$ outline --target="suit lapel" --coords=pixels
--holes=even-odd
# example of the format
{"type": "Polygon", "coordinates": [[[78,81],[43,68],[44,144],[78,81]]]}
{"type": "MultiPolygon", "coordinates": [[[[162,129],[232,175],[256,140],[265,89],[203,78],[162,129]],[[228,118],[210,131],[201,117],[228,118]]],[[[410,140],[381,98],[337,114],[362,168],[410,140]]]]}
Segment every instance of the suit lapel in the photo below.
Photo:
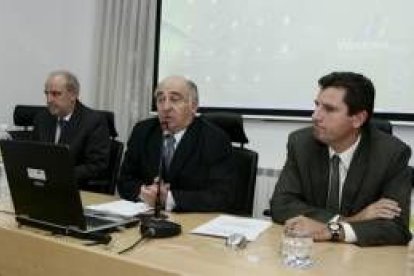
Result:
{"type": "Polygon", "coordinates": [[[357,195],[363,184],[363,178],[368,165],[369,148],[368,141],[368,136],[366,132],[363,132],[360,142],[355,152],[353,157],[343,186],[341,208],[341,213],[346,214],[349,212],[355,197],[357,195]]]}
{"type": "Polygon", "coordinates": [[[77,131],[79,130],[81,121],[82,113],[82,106],[80,102],[75,103],[75,107],[73,112],[68,123],[67,129],[64,137],[62,137],[62,141],[66,144],[70,144],[70,142],[73,142],[77,131]]]}
{"type": "Polygon", "coordinates": [[[329,154],[327,146],[317,142],[317,146],[315,147],[314,152],[311,157],[315,157],[316,160],[312,160],[310,168],[310,178],[312,182],[312,190],[313,196],[316,200],[317,206],[325,207],[329,186],[329,154]]]}
{"type": "Polygon", "coordinates": [[[147,158],[148,162],[149,163],[144,165],[150,170],[150,174],[154,176],[158,176],[159,172],[160,165],[161,159],[161,148],[163,147],[162,142],[163,144],[162,135],[161,129],[157,121],[156,130],[151,132],[152,133],[151,135],[147,137],[148,141],[146,141],[145,145],[147,145],[145,151],[147,158]]]}
{"type": "Polygon", "coordinates": [[[194,152],[194,148],[197,143],[197,134],[200,130],[200,126],[197,122],[196,118],[193,123],[188,127],[176,148],[170,167],[170,178],[173,179],[178,172],[179,172],[186,162],[186,161],[194,152]]]}
{"type": "Polygon", "coordinates": [[[47,111],[48,116],[45,117],[47,121],[46,121],[42,136],[43,135],[45,136],[39,140],[46,141],[52,143],[56,142],[55,141],[56,130],[57,124],[57,118],[49,113],[49,111],[47,111]]]}

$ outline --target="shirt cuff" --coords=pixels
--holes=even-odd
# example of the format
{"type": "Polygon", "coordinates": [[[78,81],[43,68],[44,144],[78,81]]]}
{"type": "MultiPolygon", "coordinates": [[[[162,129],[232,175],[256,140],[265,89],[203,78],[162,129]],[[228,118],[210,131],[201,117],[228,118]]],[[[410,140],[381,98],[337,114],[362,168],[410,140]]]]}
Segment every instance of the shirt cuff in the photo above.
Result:
{"type": "Polygon", "coordinates": [[[173,210],[175,207],[175,201],[174,199],[171,191],[168,191],[167,197],[165,205],[165,210],[169,212],[173,210]]]}
{"type": "Polygon", "coordinates": [[[354,243],[358,240],[357,239],[356,235],[352,227],[349,223],[345,222],[340,222],[343,227],[344,231],[345,238],[344,242],[349,243],[354,243]]]}
{"type": "Polygon", "coordinates": [[[336,215],[329,221],[332,222],[338,222],[342,225],[344,232],[344,242],[349,243],[354,243],[358,240],[357,239],[356,235],[352,227],[349,223],[341,221],[339,220],[341,219],[340,215],[336,215]]]}

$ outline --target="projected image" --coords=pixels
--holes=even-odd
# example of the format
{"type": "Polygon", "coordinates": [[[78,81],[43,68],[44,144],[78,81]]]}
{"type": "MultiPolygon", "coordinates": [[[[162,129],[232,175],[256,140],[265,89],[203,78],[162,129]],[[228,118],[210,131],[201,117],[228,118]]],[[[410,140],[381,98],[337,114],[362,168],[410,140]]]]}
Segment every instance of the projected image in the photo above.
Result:
{"type": "Polygon", "coordinates": [[[411,112],[414,108],[414,96],[410,96],[414,87],[414,37],[412,33],[414,20],[409,12],[414,4],[408,1],[398,0],[391,3],[371,0],[362,1],[352,0],[342,2],[326,0],[309,1],[289,0],[213,0],[207,1],[185,0],[163,0],[160,34],[159,79],[172,74],[183,74],[194,80],[199,86],[201,97],[201,107],[216,107],[266,109],[313,110],[313,100],[317,92],[317,80],[321,76],[335,70],[360,72],[372,79],[377,89],[377,111],[390,112],[411,112]]]}

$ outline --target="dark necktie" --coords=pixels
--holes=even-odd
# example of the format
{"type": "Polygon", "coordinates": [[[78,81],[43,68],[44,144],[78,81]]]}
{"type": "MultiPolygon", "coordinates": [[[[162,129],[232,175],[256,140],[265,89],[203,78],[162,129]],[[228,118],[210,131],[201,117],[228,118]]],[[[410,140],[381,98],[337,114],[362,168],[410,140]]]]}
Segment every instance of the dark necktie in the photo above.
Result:
{"type": "Polygon", "coordinates": [[[58,122],[60,130],[60,133],[58,141],[59,144],[63,144],[67,143],[67,139],[68,125],[68,121],[67,121],[63,119],[59,119],[58,122]]]}
{"type": "Polygon", "coordinates": [[[330,162],[330,179],[328,196],[327,201],[327,209],[333,212],[338,214],[340,209],[339,194],[340,183],[339,166],[340,159],[338,155],[333,155],[330,162]]]}
{"type": "Polygon", "coordinates": [[[165,136],[164,153],[164,161],[166,172],[168,172],[170,167],[171,161],[173,157],[175,148],[175,139],[173,135],[167,135],[165,136]]]}

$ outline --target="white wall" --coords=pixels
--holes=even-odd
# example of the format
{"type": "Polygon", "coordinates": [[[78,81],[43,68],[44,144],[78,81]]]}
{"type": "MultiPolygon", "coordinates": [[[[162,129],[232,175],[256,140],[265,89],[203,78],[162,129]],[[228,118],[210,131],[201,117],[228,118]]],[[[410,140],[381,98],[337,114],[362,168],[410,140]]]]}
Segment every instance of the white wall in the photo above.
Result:
{"type": "Polygon", "coordinates": [[[85,103],[90,103],[92,99],[91,89],[93,73],[93,50],[95,15],[95,0],[38,0],[34,1],[28,0],[0,0],[0,32],[1,36],[0,51],[0,123],[12,124],[12,111],[16,104],[44,104],[43,88],[44,80],[50,71],[63,68],[74,72],[79,78],[81,85],[81,98],[85,103]]]}

